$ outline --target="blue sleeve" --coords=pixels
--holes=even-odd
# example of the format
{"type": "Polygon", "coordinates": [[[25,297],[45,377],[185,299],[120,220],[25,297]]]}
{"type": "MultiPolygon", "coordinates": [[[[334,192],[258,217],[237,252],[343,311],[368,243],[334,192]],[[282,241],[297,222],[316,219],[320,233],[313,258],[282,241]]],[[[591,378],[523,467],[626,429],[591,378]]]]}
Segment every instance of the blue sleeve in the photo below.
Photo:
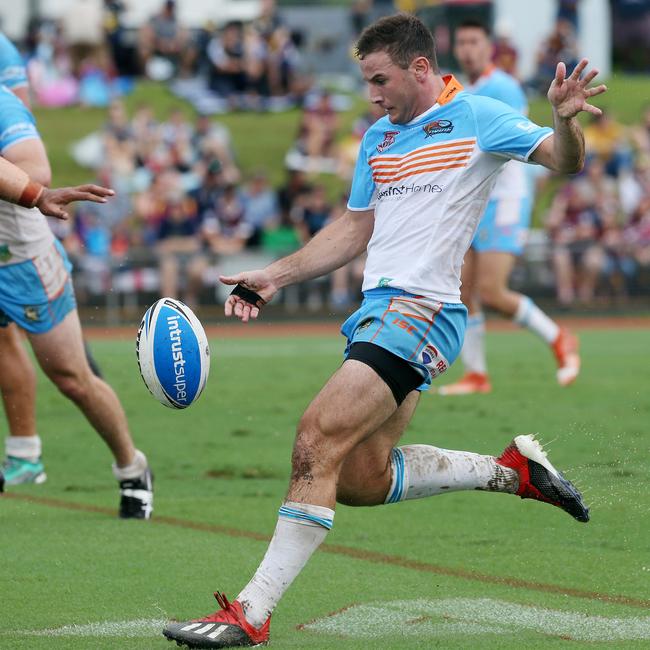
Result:
{"type": "Polygon", "coordinates": [[[526,162],[532,153],[542,141],[552,134],[553,130],[547,127],[541,127],[507,105],[502,102],[485,97],[476,97],[470,105],[475,121],[479,147],[483,151],[526,162]]]}
{"type": "Polygon", "coordinates": [[[349,199],[347,206],[349,210],[358,211],[374,208],[374,202],[375,184],[372,175],[372,169],[368,161],[368,155],[366,151],[366,143],[370,129],[364,137],[360,145],[353,176],[349,199]]]}
{"type": "Polygon", "coordinates": [[[0,84],[3,84],[12,89],[20,87],[27,86],[28,82],[25,65],[21,55],[13,44],[4,34],[0,33],[0,84]]]}
{"type": "Polygon", "coordinates": [[[4,153],[7,148],[23,140],[36,139],[41,139],[36,128],[35,121],[31,113],[17,97],[9,90],[5,87],[0,86],[0,154],[4,153]]]}

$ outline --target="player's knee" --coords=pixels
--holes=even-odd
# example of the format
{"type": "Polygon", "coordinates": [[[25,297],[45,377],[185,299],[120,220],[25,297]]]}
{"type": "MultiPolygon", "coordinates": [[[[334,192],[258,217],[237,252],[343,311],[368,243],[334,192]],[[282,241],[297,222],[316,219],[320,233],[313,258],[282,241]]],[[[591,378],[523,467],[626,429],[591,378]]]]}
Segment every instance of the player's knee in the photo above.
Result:
{"type": "Polygon", "coordinates": [[[83,403],[88,397],[90,393],[90,382],[83,379],[79,374],[58,373],[51,377],[53,381],[62,394],[75,403],[83,403]]]}
{"type": "Polygon", "coordinates": [[[506,289],[497,283],[491,282],[482,282],[477,285],[481,303],[484,305],[495,308],[499,308],[503,300],[506,289]]]}

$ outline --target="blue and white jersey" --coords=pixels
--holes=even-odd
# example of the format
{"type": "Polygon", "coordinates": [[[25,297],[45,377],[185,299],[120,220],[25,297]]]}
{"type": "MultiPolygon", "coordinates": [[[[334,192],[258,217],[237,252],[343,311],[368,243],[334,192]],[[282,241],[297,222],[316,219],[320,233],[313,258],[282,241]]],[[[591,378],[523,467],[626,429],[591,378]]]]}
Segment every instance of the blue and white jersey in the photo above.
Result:
{"type": "MultiPolygon", "coordinates": [[[[492,98],[503,102],[523,115],[528,115],[528,103],[525,95],[519,83],[514,77],[492,65],[476,82],[465,89],[470,93],[492,98]]],[[[498,178],[491,196],[492,199],[520,199],[528,197],[530,192],[530,186],[526,178],[526,171],[521,163],[513,161],[504,166],[498,178]]]]}
{"type": "Polygon", "coordinates": [[[0,83],[14,90],[18,88],[28,86],[28,79],[25,64],[22,56],[12,42],[0,31],[0,83]]]}
{"type": "MultiPolygon", "coordinates": [[[[54,238],[45,218],[38,209],[28,209],[0,200],[0,266],[24,261],[35,257],[43,253],[52,245],[54,238]]],[[[0,86],[0,155],[5,156],[12,147],[19,143],[31,140],[40,140],[33,115],[15,94],[5,86],[0,86]]]]}
{"type": "Polygon", "coordinates": [[[463,92],[462,87],[452,76],[444,77],[447,85],[433,107],[407,124],[392,124],[387,116],[379,120],[369,129],[362,140],[354,174],[348,208],[353,211],[374,210],[375,225],[369,244],[363,287],[364,291],[379,287],[393,287],[443,302],[460,303],[460,268],[501,168],[510,159],[526,161],[539,144],[553,133],[552,129],[541,127],[501,102],[463,92]]]}

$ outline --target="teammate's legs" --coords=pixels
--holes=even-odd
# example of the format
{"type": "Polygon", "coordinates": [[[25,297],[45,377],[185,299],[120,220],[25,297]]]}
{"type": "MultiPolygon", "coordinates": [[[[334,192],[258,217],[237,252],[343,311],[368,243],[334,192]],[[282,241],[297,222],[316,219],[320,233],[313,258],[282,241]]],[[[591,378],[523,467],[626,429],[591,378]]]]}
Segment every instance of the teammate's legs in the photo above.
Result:
{"type": "Polygon", "coordinates": [[[111,387],[92,373],[86,358],[77,310],[73,308],[65,318],[48,332],[40,334],[29,334],[30,341],[35,354],[43,370],[64,395],[73,401],[81,410],[95,429],[103,438],[113,453],[118,467],[128,466],[135,461],[135,451],[124,412],[118,399],[111,387]]]}
{"type": "Polygon", "coordinates": [[[35,417],[36,375],[31,361],[23,344],[21,332],[14,323],[8,323],[6,327],[0,327],[0,391],[10,434],[5,440],[5,457],[3,469],[7,486],[28,482],[42,483],[46,478],[41,458],[41,439],[37,434],[35,417]]]}

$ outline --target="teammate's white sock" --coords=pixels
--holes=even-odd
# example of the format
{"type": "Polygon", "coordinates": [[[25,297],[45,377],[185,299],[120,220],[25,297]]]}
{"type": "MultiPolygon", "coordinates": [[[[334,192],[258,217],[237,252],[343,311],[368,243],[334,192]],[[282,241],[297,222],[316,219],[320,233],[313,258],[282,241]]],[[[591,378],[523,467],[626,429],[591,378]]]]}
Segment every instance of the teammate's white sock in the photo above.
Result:
{"type": "Polygon", "coordinates": [[[518,476],[515,470],[497,464],[495,458],[470,452],[448,450],[420,444],[393,448],[391,455],[392,481],[385,503],[393,503],[405,500],[421,498],[453,491],[478,489],[492,491],[515,493],[518,488],[518,476]]]}
{"type": "Polygon", "coordinates": [[[559,326],[550,318],[527,296],[522,296],[513,320],[518,324],[527,328],[539,336],[550,345],[556,340],[559,332],[559,326]]]}
{"type": "Polygon", "coordinates": [[[282,505],[274,534],[263,560],[252,579],[236,598],[242,606],[247,621],[255,627],[260,628],[268,618],[284,593],[325,538],[333,523],[334,511],[325,507],[289,501],[282,505]]]}
{"type": "Polygon", "coordinates": [[[468,318],[464,341],[461,353],[461,359],[466,371],[483,374],[487,374],[487,370],[484,338],[485,340],[485,318],[483,312],[478,312],[468,318]]]}
{"type": "Polygon", "coordinates": [[[37,435],[33,436],[8,436],[5,440],[5,449],[6,455],[22,459],[34,463],[38,461],[41,456],[42,450],[41,438],[37,435]]]}
{"type": "Polygon", "coordinates": [[[147,459],[143,452],[136,449],[134,459],[128,466],[119,467],[114,463],[112,466],[114,476],[119,481],[138,478],[143,475],[148,465],[147,459]]]}

